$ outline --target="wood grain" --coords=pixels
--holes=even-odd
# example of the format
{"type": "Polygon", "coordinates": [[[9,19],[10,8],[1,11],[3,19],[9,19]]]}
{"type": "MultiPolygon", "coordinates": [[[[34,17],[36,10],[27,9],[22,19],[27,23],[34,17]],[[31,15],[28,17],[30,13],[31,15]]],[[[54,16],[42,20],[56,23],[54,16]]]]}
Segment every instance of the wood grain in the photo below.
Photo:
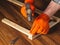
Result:
{"type": "MultiPolygon", "coordinates": [[[[11,43],[11,40],[15,39],[16,37],[19,37],[19,39],[15,43],[14,45],[60,45],[60,24],[56,25],[55,27],[53,27],[54,29],[51,30],[55,30],[46,35],[42,35],[38,37],[35,39],[34,40],[29,40],[26,35],[23,34],[21,32],[19,32],[14,29],[4,24],[4,23],[1,22],[2,18],[4,18],[5,17],[17,23],[18,21],[17,20],[20,20],[20,22],[19,23],[22,24],[22,26],[28,28],[29,26],[28,24],[26,24],[26,22],[23,21],[23,19],[21,18],[19,19],[16,18],[15,14],[18,14],[15,12],[15,9],[17,12],[20,12],[16,10],[16,7],[15,7],[16,5],[15,6],[13,6],[12,5],[10,6],[10,3],[7,2],[7,1],[2,1],[2,2],[0,2],[1,5],[0,5],[0,9],[1,11],[0,12],[1,15],[0,15],[0,45],[12,45],[10,44],[11,43]],[[8,14],[7,17],[6,17],[6,14],[3,13],[7,12],[8,14]],[[10,7],[13,7],[13,8],[10,7]],[[15,8],[13,9],[13,8],[15,8]],[[14,13],[12,14],[12,13],[14,13]],[[8,18],[9,17],[9,18],[8,18]]],[[[17,5],[18,9],[20,8],[17,5]]],[[[59,14],[60,14],[60,13],[59,14]]]]}

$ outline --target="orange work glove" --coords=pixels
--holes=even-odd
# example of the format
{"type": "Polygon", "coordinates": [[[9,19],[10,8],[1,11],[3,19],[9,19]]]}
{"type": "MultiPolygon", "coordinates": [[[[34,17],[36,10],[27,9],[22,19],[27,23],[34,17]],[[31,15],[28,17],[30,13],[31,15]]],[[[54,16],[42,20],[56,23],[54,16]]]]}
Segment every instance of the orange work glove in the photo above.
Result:
{"type": "Polygon", "coordinates": [[[30,31],[31,34],[34,35],[38,33],[43,34],[47,34],[49,30],[49,20],[50,20],[49,16],[43,13],[37,17],[34,22],[30,31]]]}
{"type": "Polygon", "coordinates": [[[33,4],[34,2],[34,0],[26,0],[23,2],[33,4]]]}
{"type": "MultiPolygon", "coordinates": [[[[34,0],[25,0],[25,4],[28,3],[30,4],[30,7],[32,11],[32,16],[34,16],[34,12],[35,8],[33,4],[34,0]]],[[[26,6],[25,5],[21,7],[21,11],[20,9],[22,15],[26,18],[27,17],[26,6]]]]}

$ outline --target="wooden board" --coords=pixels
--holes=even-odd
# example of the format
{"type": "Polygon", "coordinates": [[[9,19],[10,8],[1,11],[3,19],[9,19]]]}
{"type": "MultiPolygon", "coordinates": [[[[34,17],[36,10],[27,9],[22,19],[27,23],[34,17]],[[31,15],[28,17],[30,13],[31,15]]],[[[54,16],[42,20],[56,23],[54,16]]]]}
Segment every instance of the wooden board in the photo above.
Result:
{"type": "MultiPolygon", "coordinates": [[[[3,21],[2,22],[6,24],[19,31],[23,33],[28,36],[28,38],[32,40],[33,39],[40,35],[41,34],[34,35],[34,37],[31,33],[30,35],[30,30],[24,28],[13,22],[5,18],[1,20],[3,21]]],[[[60,18],[54,17],[57,21],[54,23],[54,21],[52,21],[48,24],[50,24],[50,28],[51,28],[55,25],[60,22],[60,18]]]]}
{"type": "MultiPolygon", "coordinates": [[[[25,4],[21,2],[16,0],[8,0],[8,1],[13,3],[17,5],[22,7],[22,6],[25,4]]],[[[39,14],[42,12],[38,9],[36,8],[35,8],[35,12],[39,14]]]]}

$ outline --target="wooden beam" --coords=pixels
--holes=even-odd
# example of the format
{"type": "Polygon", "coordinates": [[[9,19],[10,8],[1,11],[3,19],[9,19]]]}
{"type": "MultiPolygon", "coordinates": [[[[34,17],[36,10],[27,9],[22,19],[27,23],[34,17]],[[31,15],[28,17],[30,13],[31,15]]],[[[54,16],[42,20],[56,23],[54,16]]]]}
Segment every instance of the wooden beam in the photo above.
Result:
{"type": "Polygon", "coordinates": [[[39,35],[34,35],[34,36],[28,32],[30,32],[28,29],[24,28],[17,24],[5,18],[1,20],[3,21],[2,22],[6,24],[19,31],[23,33],[28,36],[28,38],[32,40],[33,39],[39,35]]]}
{"type": "MultiPolygon", "coordinates": [[[[34,35],[30,34],[30,30],[27,29],[22,27],[19,25],[5,18],[1,20],[3,21],[2,22],[6,24],[19,31],[23,33],[28,36],[28,38],[32,40],[33,39],[40,35],[41,34],[34,35]]],[[[54,17],[56,20],[56,22],[52,21],[49,23],[50,27],[50,28],[54,26],[55,25],[60,22],[60,18],[56,17],[54,17]]]]}
{"type": "MultiPolygon", "coordinates": [[[[21,7],[25,4],[17,0],[8,0],[8,1],[21,7]]],[[[40,9],[35,8],[35,12],[38,14],[39,14],[43,11],[38,10],[40,9]]]]}
{"type": "Polygon", "coordinates": [[[49,22],[50,28],[51,28],[56,25],[56,24],[60,22],[60,18],[56,17],[57,16],[52,16],[51,19],[53,21],[49,22]],[[54,21],[55,20],[57,21],[54,21]]]}
{"type": "Polygon", "coordinates": [[[15,23],[14,23],[11,21],[5,18],[1,21],[4,22],[6,24],[7,24],[12,27],[21,32],[22,32],[27,35],[30,35],[28,30],[20,26],[15,23]]]}

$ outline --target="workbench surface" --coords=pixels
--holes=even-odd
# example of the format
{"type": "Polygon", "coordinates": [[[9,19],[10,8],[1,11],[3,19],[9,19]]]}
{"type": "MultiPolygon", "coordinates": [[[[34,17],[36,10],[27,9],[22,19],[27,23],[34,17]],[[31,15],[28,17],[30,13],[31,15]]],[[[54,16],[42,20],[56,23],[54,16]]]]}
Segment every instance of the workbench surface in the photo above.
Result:
{"type": "MultiPolygon", "coordinates": [[[[53,27],[47,35],[42,35],[33,40],[29,40],[28,37],[20,32],[19,32],[16,30],[1,22],[1,20],[5,17],[18,24],[28,29],[30,29],[30,28],[32,24],[32,22],[25,21],[27,20],[25,19],[21,16],[21,15],[19,11],[20,11],[19,7],[15,5],[15,7],[13,3],[11,6],[11,3],[3,1],[1,1],[0,4],[0,45],[11,45],[12,40],[13,40],[18,37],[18,40],[13,44],[18,45],[60,45],[60,23],[53,27]],[[18,16],[17,17],[17,15],[18,15],[18,16]]],[[[60,12],[57,14],[56,14],[57,16],[60,12]]],[[[59,17],[60,17],[60,16],[59,15],[59,17]]]]}

